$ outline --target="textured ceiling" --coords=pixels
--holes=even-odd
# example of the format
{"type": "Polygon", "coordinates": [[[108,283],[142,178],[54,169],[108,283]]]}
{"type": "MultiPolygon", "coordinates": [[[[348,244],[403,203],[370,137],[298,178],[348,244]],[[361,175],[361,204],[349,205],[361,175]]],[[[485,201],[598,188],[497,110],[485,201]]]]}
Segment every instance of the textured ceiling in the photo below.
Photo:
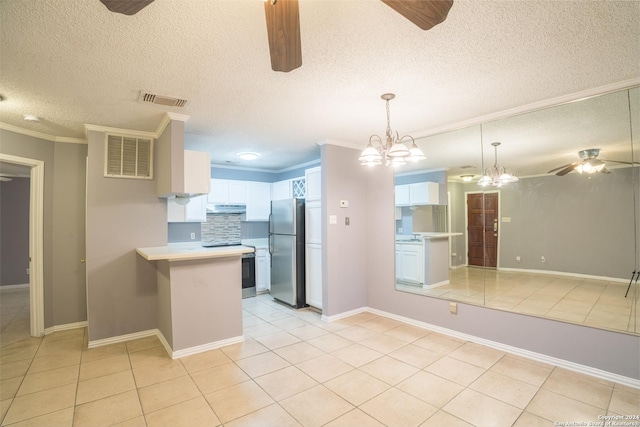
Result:
{"type": "MultiPolygon", "coordinates": [[[[506,1],[456,0],[445,22],[424,32],[379,0],[300,0],[303,66],[289,73],[273,72],[270,66],[262,0],[157,0],[132,17],[111,13],[97,0],[0,0],[0,94],[6,99],[0,103],[0,123],[59,137],[84,139],[84,123],[154,132],[167,110],[187,115],[187,148],[210,151],[214,163],[277,170],[318,158],[318,141],[331,139],[364,146],[372,133],[383,134],[386,126],[384,102],[379,99],[381,93],[393,92],[398,96],[391,103],[391,127],[404,134],[427,135],[429,130],[524,105],[640,77],[640,1],[506,1]],[[139,90],[189,99],[185,108],[170,108],[138,103],[139,90]],[[237,151],[259,151],[263,156],[254,163],[238,160],[237,151]],[[24,113],[42,117],[39,123],[24,122],[24,113]]],[[[476,162],[480,149],[468,149],[476,154],[453,159],[444,157],[428,167],[451,167],[476,162]]],[[[567,163],[577,148],[567,146],[562,155],[544,161],[567,163]]],[[[542,141],[519,140],[518,151],[535,144],[541,147],[542,141]]],[[[453,151],[449,158],[464,152],[442,145],[439,152],[453,151]]],[[[508,150],[509,141],[503,140],[505,159],[517,149],[508,150]]]]}

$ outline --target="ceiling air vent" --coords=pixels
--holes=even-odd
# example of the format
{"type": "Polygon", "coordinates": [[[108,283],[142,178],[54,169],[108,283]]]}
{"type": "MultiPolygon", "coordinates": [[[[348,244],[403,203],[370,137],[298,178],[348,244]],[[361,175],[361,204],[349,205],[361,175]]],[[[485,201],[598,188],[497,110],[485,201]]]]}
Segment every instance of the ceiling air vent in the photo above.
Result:
{"type": "Polygon", "coordinates": [[[104,176],[109,177],[143,179],[152,179],[153,175],[152,171],[153,165],[153,141],[152,139],[113,135],[109,134],[106,139],[105,150],[105,165],[104,176]]]}
{"type": "Polygon", "coordinates": [[[140,95],[138,101],[142,103],[148,103],[165,106],[176,107],[183,107],[187,105],[189,101],[187,100],[169,96],[154,94],[144,91],[140,91],[140,95]]]}

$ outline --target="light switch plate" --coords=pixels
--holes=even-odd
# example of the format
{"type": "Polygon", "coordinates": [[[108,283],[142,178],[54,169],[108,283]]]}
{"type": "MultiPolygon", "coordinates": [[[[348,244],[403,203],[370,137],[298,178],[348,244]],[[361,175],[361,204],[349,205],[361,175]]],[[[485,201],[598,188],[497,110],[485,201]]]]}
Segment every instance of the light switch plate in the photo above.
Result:
{"type": "Polygon", "coordinates": [[[335,215],[330,215],[329,218],[329,224],[337,224],[337,216],[335,215]]]}
{"type": "Polygon", "coordinates": [[[340,206],[341,208],[345,208],[349,207],[349,203],[348,200],[340,200],[340,206]]]}

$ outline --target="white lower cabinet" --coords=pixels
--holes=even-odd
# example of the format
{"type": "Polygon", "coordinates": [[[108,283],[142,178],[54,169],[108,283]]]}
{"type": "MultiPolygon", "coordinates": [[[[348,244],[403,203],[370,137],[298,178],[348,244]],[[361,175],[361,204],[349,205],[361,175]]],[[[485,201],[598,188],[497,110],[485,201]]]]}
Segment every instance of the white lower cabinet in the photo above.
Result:
{"type": "Polygon", "coordinates": [[[271,187],[271,183],[259,182],[251,182],[246,182],[246,221],[268,221],[270,213],[270,203],[271,199],[270,195],[271,187]]]}
{"type": "Polygon", "coordinates": [[[256,257],[255,259],[256,265],[255,272],[256,270],[256,290],[257,292],[270,290],[270,255],[267,249],[261,248],[256,248],[256,257]]]}
{"type": "Polygon", "coordinates": [[[307,243],[305,248],[306,254],[306,277],[305,281],[306,285],[306,303],[311,306],[322,310],[322,245],[320,244],[307,243]]]}
{"type": "Polygon", "coordinates": [[[420,284],[424,284],[424,248],[422,243],[418,243],[406,244],[396,243],[396,279],[400,281],[420,284]]]}
{"type": "Polygon", "coordinates": [[[312,200],[305,203],[305,234],[306,290],[306,303],[311,306],[322,310],[322,217],[321,212],[322,204],[320,200],[312,200]]]}

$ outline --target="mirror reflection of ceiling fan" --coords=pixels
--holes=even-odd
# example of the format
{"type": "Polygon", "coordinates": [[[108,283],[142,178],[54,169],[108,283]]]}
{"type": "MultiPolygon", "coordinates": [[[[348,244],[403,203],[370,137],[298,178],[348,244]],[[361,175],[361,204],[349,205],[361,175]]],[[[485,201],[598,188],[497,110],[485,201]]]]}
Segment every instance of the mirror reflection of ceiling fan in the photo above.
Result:
{"type": "MultiPolygon", "coordinates": [[[[272,69],[276,71],[289,72],[301,66],[302,62],[298,0],[264,0],[264,6],[272,69]]],[[[444,21],[453,4],[453,0],[381,0],[386,4],[407,19],[422,29],[427,30],[444,21]]],[[[134,15],[155,0],[100,0],[110,11],[127,15],[134,15]]]]}
{"type": "Polygon", "coordinates": [[[639,164],[638,162],[632,162],[613,160],[598,159],[600,149],[586,149],[578,152],[580,160],[551,170],[547,173],[554,173],[558,176],[563,176],[574,170],[582,174],[606,173],[605,174],[611,173],[606,167],[605,162],[630,165],[639,164]]]}

